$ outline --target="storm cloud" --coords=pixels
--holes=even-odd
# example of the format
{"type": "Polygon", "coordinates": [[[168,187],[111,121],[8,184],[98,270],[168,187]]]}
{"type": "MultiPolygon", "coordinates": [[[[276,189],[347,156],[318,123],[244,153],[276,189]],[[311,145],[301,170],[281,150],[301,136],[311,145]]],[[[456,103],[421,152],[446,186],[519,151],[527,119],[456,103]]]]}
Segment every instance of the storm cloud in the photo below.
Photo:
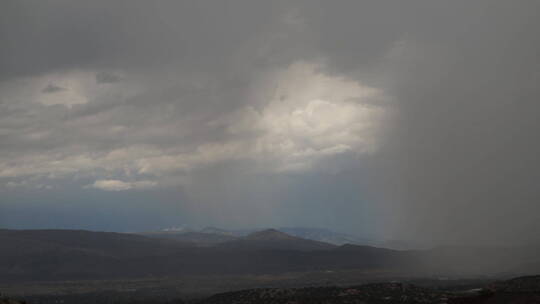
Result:
{"type": "Polygon", "coordinates": [[[0,224],[9,227],[57,227],[124,230],[138,230],[185,224],[236,227],[300,225],[326,227],[379,238],[418,241],[430,244],[530,242],[540,228],[538,178],[539,83],[539,3],[525,1],[502,1],[319,1],[96,1],[85,3],[66,1],[5,1],[0,12],[0,39],[5,47],[0,54],[0,224]],[[27,222],[36,212],[43,214],[42,221],[27,222]]]}

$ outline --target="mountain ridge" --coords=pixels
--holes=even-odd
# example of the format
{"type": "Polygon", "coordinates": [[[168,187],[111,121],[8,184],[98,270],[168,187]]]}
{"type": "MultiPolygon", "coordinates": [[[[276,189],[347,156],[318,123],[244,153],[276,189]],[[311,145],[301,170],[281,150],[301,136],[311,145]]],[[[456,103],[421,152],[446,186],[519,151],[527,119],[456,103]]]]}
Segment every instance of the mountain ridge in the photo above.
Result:
{"type": "Polygon", "coordinates": [[[254,232],[244,237],[218,244],[217,247],[231,249],[254,250],[287,250],[304,251],[327,250],[335,248],[336,246],[331,244],[295,237],[274,229],[267,229],[260,231],[254,232]]]}

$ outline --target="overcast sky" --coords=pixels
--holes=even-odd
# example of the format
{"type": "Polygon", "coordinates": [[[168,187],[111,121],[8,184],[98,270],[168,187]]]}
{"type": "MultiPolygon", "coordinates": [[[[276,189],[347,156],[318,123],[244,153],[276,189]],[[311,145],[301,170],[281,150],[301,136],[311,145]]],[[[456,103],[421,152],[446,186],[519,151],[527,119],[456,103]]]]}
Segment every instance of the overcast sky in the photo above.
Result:
{"type": "Polygon", "coordinates": [[[250,1],[1,1],[0,9],[0,228],[79,228],[97,230],[138,231],[185,225],[235,228],[294,226],[324,227],[375,238],[413,240],[431,243],[511,243],[534,241],[540,228],[540,63],[540,1],[250,1]]]}

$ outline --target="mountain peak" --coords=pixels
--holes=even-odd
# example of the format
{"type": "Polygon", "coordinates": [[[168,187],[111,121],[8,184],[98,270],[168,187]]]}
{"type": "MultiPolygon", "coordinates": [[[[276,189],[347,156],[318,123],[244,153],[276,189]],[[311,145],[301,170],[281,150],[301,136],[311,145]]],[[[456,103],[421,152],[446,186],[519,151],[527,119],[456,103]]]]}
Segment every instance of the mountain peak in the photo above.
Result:
{"type": "Polygon", "coordinates": [[[295,237],[275,229],[266,229],[264,230],[258,231],[250,234],[244,239],[253,240],[291,240],[298,239],[295,237]]]}
{"type": "Polygon", "coordinates": [[[233,236],[231,232],[227,230],[209,226],[210,227],[206,227],[200,230],[200,232],[205,233],[221,235],[233,236]]]}

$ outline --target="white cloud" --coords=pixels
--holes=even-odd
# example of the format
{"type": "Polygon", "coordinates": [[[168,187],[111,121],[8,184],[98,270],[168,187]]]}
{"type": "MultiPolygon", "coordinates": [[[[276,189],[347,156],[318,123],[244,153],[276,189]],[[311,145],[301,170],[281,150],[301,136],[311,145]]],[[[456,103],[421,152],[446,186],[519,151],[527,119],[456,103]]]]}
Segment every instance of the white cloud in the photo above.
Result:
{"type": "Polygon", "coordinates": [[[5,186],[9,188],[23,187],[27,185],[27,183],[25,181],[19,182],[10,181],[6,183],[5,186]]]}
{"type": "MultiPolygon", "coordinates": [[[[48,179],[92,179],[97,181],[87,187],[113,191],[149,188],[158,185],[170,185],[172,180],[179,181],[189,180],[189,175],[195,171],[221,162],[236,161],[257,164],[250,169],[265,173],[303,172],[315,169],[321,164],[341,155],[372,153],[377,149],[377,131],[386,112],[386,108],[374,106],[372,102],[385,97],[382,91],[345,78],[321,73],[319,65],[300,62],[282,69],[268,71],[252,82],[249,94],[250,102],[227,113],[215,113],[204,123],[197,119],[174,116],[177,104],[164,103],[151,107],[137,100],[123,105],[129,105],[66,120],[63,124],[44,128],[38,125],[22,132],[17,127],[13,129],[21,145],[38,144],[53,139],[66,140],[59,148],[29,153],[0,155],[0,178],[9,180],[28,176],[46,185],[48,179]],[[223,130],[222,136],[193,136],[203,128],[223,130]],[[152,182],[126,182],[133,179],[152,180],[152,182]],[[89,142],[106,147],[94,150],[89,142]],[[137,117],[134,123],[125,111],[137,117]],[[195,137],[191,142],[185,138],[195,137]]],[[[45,80],[54,78],[54,82],[95,102],[108,95],[100,91],[103,86],[96,85],[94,72],[65,73],[60,76],[51,76],[28,80],[39,84],[29,86],[42,89],[45,80]],[[71,81],[61,82],[72,76],[71,81]]],[[[81,109],[68,109],[68,114],[81,109]]],[[[15,94],[19,87],[9,91],[15,94]]]]}
{"type": "Polygon", "coordinates": [[[377,150],[377,131],[387,110],[373,105],[373,100],[384,98],[382,91],[358,83],[344,78],[325,75],[319,72],[317,65],[301,62],[292,65],[286,69],[276,72],[269,89],[272,93],[264,92],[264,86],[256,86],[259,90],[253,97],[270,99],[260,111],[251,106],[242,109],[240,115],[230,117],[229,131],[233,134],[240,134],[258,131],[258,136],[253,141],[253,150],[249,153],[256,154],[255,158],[270,158],[278,163],[271,166],[277,171],[289,171],[291,167],[296,171],[310,170],[319,160],[330,156],[352,151],[356,153],[371,153],[377,150]]]}
{"type": "Polygon", "coordinates": [[[93,188],[102,190],[107,191],[120,191],[134,189],[147,189],[155,187],[157,183],[153,181],[146,181],[126,182],[119,180],[96,180],[93,184],[85,186],[88,188],[93,188]]]}

